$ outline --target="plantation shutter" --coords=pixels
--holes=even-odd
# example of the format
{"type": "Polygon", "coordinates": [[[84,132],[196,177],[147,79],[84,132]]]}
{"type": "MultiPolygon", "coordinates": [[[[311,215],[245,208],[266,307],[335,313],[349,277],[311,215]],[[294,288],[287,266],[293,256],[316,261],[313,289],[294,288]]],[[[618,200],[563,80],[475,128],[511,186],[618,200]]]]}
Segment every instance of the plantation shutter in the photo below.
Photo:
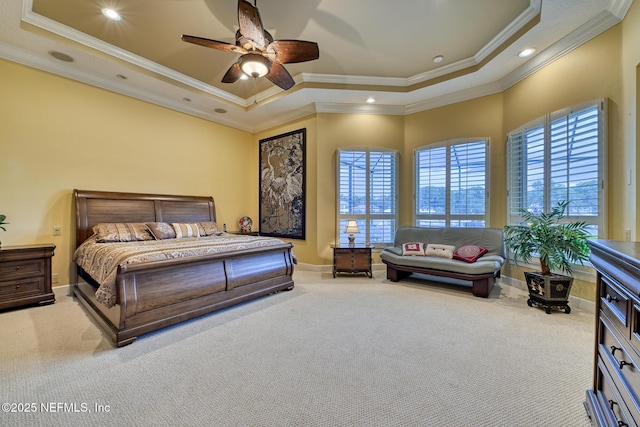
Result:
{"type": "Polygon", "coordinates": [[[483,227],[488,222],[486,199],[487,201],[487,170],[488,142],[484,140],[467,142],[448,142],[432,148],[422,148],[415,151],[415,201],[415,225],[423,227],[483,227]]]}
{"type": "Polygon", "coordinates": [[[450,146],[450,210],[453,221],[457,215],[463,216],[462,220],[456,220],[456,226],[466,226],[464,221],[478,215],[484,216],[486,212],[485,198],[486,200],[486,149],[487,143],[482,141],[463,144],[454,145],[450,146]]]}
{"type": "Polygon", "coordinates": [[[356,237],[356,241],[360,243],[371,243],[380,247],[393,243],[397,220],[397,152],[391,151],[362,149],[364,150],[341,150],[337,151],[338,167],[338,207],[339,205],[337,239],[342,244],[348,243],[347,234],[343,232],[345,225],[349,219],[355,219],[361,232],[356,237]]]}
{"type": "Polygon", "coordinates": [[[599,211],[598,194],[598,161],[599,157],[598,136],[598,123],[599,117],[597,105],[587,109],[559,118],[551,122],[550,145],[550,189],[551,193],[550,202],[551,206],[555,206],[559,202],[565,200],[569,201],[567,216],[597,216],[599,211]]]}
{"type": "Polygon", "coordinates": [[[569,201],[565,221],[585,221],[589,226],[590,232],[595,236],[603,237],[605,218],[603,207],[605,197],[604,193],[605,101],[598,101],[550,114],[538,120],[523,130],[516,131],[509,134],[507,147],[508,189],[508,224],[523,222],[519,209],[525,209],[537,215],[543,212],[548,212],[560,202],[569,201]]]}

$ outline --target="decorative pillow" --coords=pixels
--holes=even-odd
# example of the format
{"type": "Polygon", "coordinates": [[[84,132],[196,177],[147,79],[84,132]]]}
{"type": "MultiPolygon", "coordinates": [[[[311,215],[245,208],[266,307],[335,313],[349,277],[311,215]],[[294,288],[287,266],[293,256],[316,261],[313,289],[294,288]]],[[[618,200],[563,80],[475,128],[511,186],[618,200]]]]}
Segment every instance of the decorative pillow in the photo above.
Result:
{"type": "Polygon", "coordinates": [[[469,263],[474,263],[479,258],[488,252],[488,249],[478,246],[471,244],[466,243],[455,251],[453,255],[453,259],[463,261],[469,263]]]}
{"type": "Polygon", "coordinates": [[[402,256],[425,256],[425,244],[420,242],[410,242],[402,244],[402,256]]]}
{"type": "Polygon", "coordinates": [[[152,223],[147,223],[145,224],[151,234],[158,240],[162,240],[166,239],[175,238],[176,234],[171,224],[163,222],[154,222],[152,223]]]}
{"type": "Polygon", "coordinates": [[[198,225],[199,236],[208,236],[220,232],[219,228],[215,222],[209,221],[211,222],[200,222],[196,225],[198,225]]]}
{"type": "Polygon", "coordinates": [[[93,231],[96,236],[96,241],[100,243],[113,242],[122,242],[137,241],[154,240],[154,237],[149,232],[144,223],[101,223],[93,226],[93,231]]]}
{"type": "Polygon", "coordinates": [[[198,227],[197,223],[171,223],[172,226],[175,232],[176,238],[199,237],[198,227]]]}
{"type": "Polygon", "coordinates": [[[451,259],[453,258],[453,252],[456,248],[455,246],[442,244],[427,244],[425,255],[428,256],[432,256],[451,259]]]}

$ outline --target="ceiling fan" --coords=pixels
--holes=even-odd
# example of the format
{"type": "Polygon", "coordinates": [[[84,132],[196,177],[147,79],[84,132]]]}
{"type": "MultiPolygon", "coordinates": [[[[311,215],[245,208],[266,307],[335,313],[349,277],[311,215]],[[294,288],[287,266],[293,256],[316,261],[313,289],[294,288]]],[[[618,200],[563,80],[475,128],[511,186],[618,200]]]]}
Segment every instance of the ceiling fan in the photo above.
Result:
{"type": "Polygon", "coordinates": [[[245,75],[255,78],[266,76],[270,81],[285,90],[293,87],[295,83],[292,77],[282,64],[304,62],[319,59],[318,43],[298,40],[274,40],[271,34],[264,29],[260,15],[254,0],[254,6],[245,0],[238,0],[238,17],[239,29],[236,33],[236,43],[234,44],[188,35],[182,35],[181,39],[187,42],[215,49],[242,54],[236,63],[231,66],[222,79],[223,83],[233,83],[245,75]]]}

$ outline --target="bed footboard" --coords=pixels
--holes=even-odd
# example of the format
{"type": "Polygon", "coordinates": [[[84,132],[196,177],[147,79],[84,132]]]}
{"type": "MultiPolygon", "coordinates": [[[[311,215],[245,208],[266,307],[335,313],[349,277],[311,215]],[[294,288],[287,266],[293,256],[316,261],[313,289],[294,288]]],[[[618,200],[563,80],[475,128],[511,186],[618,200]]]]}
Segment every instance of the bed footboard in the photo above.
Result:
{"type": "Polygon", "coordinates": [[[95,288],[84,281],[79,281],[74,290],[75,295],[101,325],[113,343],[120,347],[131,343],[140,335],[156,330],[236,304],[278,291],[293,289],[294,283],[292,279],[293,269],[292,243],[266,248],[253,249],[229,254],[218,254],[202,257],[184,258],[139,264],[133,264],[119,269],[117,277],[118,303],[110,309],[95,300],[95,288]]]}

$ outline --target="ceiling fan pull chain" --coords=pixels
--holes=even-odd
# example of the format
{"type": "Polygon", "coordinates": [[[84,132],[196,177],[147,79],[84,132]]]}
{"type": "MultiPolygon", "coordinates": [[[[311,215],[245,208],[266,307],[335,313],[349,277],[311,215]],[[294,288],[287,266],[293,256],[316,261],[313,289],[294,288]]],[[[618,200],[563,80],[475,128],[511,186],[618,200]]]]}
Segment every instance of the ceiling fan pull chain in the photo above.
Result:
{"type": "Polygon", "coordinates": [[[254,105],[257,105],[257,82],[256,84],[257,78],[255,77],[253,78],[254,88],[254,105]]]}

